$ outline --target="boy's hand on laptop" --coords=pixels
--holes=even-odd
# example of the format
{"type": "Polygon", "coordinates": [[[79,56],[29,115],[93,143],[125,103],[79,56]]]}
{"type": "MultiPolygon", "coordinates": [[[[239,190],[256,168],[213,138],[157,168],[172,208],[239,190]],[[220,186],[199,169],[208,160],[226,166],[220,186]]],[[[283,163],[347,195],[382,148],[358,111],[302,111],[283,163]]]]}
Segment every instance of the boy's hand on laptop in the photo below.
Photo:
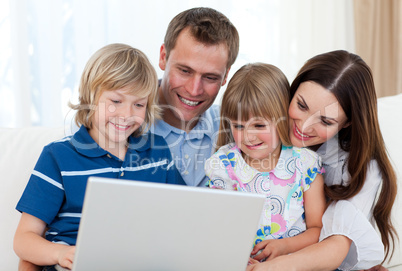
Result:
{"type": "Polygon", "coordinates": [[[59,253],[58,261],[60,266],[70,269],[72,269],[73,262],[75,251],[75,246],[65,246],[65,248],[61,249],[59,253]]]}

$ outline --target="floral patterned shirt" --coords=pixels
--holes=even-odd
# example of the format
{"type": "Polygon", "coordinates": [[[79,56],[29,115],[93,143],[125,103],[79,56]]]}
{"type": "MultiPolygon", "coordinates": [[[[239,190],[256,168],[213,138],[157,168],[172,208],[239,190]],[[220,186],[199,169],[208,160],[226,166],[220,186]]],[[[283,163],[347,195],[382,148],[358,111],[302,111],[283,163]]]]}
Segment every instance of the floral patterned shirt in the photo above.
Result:
{"type": "Polygon", "coordinates": [[[261,172],[249,166],[243,158],[240,149],[234,144],[229,144],[222,147],[212,156],[205,162],[205,172],[209,179],[208,185],[212,188],[216,188],[263,194],[267,196],[254,242],[256,244],[267,239],[279,239],[294,236],[306,230],[304,210],[304,192],[308,190],[310,186],[317,174],[321,174],[324,170],[322,166],[320,157],[314,152],[306,148],[290,147],[282,146],[280,156],[277,164],[274,169],[268,172],[261,172]]]}

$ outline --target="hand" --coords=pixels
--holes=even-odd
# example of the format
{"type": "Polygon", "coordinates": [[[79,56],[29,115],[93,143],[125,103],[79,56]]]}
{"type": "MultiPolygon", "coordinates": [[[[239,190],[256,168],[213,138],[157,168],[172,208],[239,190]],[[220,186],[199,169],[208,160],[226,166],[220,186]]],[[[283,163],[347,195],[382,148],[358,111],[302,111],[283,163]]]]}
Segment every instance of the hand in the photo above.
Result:
{"type": "Polygon", "coordinates": [[[285,271],[283,270],[289,271],[293,271],[297,270],[295,265],[291,260],[287,259],[288,255],[283,255],[285,256],[279,256],[272,260],[264,262],[261,263],[251,258],[250,257],[249,264],[246,269],[246,271],[285,271]]]}
{"type": "Polygon", "coordinates": [[[65,268],[72,269],[73,262],[75,253],[75,246],[65,246],[65,248],[63,248],[59,251],[58,262],[59,265],[65,268]]]}
{"type": "Polygon", "coordinates": [[[288,254],[286,240],[284,239],[273,239],[271,240],[265,240],[255,245],[251,253],[251,255],[256,255],[256,256],[253,257],[255,260],[260,261],[264,259],[269,260],[271,260],[278,256],[288,254]],[[263,251],[257,255],[256,254],[261,250],[263,251]]]}
{"type": "MultiPolygon", "coordinates": [[[[364,271],[388,271],[389,270],[381,265],[376,265],[378,266],[375,266],[367,270],[364,271]]],[[[363,271],[365,270],[361,270],[363,271]]]]}

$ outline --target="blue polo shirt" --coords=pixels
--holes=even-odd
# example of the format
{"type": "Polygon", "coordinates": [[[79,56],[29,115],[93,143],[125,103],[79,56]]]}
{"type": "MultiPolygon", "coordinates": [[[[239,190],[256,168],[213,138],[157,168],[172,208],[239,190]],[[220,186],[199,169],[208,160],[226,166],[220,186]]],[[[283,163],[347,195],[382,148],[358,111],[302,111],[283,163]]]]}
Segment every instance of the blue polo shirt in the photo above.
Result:
{"type": "Polygon", "coordinates": [[[49,226],[45,238],[50,241],[75,245],[77,235],[88,176],[92,176],[173,184],[185,184],[175,166],[166,143],[162,137],[150,133],[138,138],[130,136],[128,148],[124,161],[121,160],[100,147],[91,137],[83,125],[74,135],[52,143],[44,147],[22,196],[16,207],[18,211],[30,214],[44,221],[49,226]]]}
{"type": "Polygon", "coordinates": [[[205,161],[215,152],[217,136],[219,129],[219,122],[220,118],[219,113],[220,107],[217,105],[212,105],[208,110],[201,115],[195,127],[188,133],[183,130],[174,127],[162,120],[158,120],[151,128],[152,132],[163,137],[166,141],[170,149],[177,168],[188,186],[197,186],[204,187],[208,180],[205,174],[204,167],[205,161]]]}

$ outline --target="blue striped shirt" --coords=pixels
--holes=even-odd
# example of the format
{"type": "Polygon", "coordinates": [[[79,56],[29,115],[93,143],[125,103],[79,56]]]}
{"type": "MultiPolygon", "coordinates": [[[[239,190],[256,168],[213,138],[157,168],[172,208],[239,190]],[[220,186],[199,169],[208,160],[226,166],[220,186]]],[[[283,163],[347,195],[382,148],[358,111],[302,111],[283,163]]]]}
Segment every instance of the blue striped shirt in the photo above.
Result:
{"type": "Polygon", "coordinates": [[[83,125],[74,135],[54,142],[44,147],[22,196],[16,207],[18,211],[30,214],[44,221],[48,227],[46,239],[50,241],[75,245],[81,214],[85,191],[88,177],[93,176],[143,181],[174,184],[185,184],[177,170],[166,142],[162,137],[149,133],[141,137],[129,137],[129,144],[124,162],[100,147],[89,134],[83,125]]]}
{"type": "Polygon", "coordinates": [[[174,127],[162,120],[158,120],[151,128],[152,132],[163,137],[169,145],[175,164],[187,185],[190,186],[194,186],[205,187],[208,180],[205,174],[204,167],[205,162],[215,151],[217,137],[219,129],[219,113],[220,107],[217,105],[212,105],[209,109],[200,116],[196,125],[188,134],[183,130],[174,127]]]}

